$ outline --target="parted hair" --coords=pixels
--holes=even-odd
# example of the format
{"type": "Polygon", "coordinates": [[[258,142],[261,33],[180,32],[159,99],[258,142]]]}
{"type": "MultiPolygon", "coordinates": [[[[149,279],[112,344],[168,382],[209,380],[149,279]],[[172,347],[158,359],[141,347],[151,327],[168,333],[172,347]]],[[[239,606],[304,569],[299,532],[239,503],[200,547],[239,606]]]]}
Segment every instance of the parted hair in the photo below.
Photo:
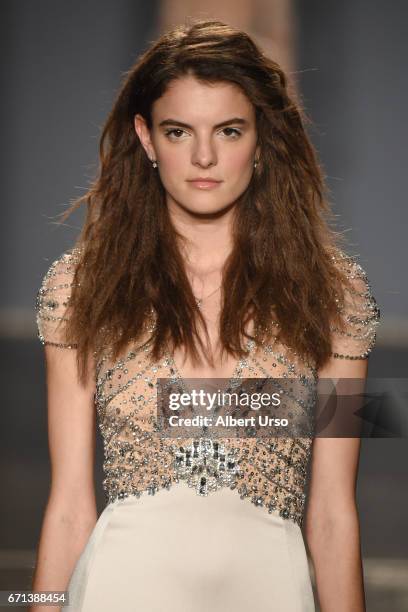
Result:
{"type": "Polygon", "coordinates": [[[298,100],[289,94],[287,78],[278,64],[264,54],[247,34],[218,21],[193,20],[161,36],[124,75],[123,82],[102,131],[99,148],[100,162],[97,175],[84,196],[76,199],[62,216],[62,222],[81,204],[87,205],[85,221],[77,240],[78,256],[66,330],[67,338],[77,343],[79,372],[83,378],[90,350],[97,355],[108,345],[117,358],[128,342],[141,340],[147,323],[154,317],[152,331],[144,341],[151,347],[153,359],[161,358],[166,346],[183,346],[194,362],[199,358],[198,346],[208,349],[208,335],[204,318],[197,307],[185,269],[178,236],[169,216],[164,189],[157,171],[153,169],[134,128],[134,116],[139,112],[151,128],[153,103],[162,96],[171,81],[186,75],[192,75],[204,83],[229,82],[239,87],[254,106],[260,156],[249,185],[234,207],[233,247],[223,269],[219,336],[222,349],[236,356],[244,356],[248,321],[252,320],[261,337],[269,331],[272,323],[279,339],[301,356],[318,367],[324,364],[331,354],[331,325],[343,326],[339,311],[349,279],[336,263],[343,252],[343,235],[332,227],[333,218],[322,168],[305,128],[308,119],[298,100]],[[203,344],[201,329],[207,342],[203,344]]]}

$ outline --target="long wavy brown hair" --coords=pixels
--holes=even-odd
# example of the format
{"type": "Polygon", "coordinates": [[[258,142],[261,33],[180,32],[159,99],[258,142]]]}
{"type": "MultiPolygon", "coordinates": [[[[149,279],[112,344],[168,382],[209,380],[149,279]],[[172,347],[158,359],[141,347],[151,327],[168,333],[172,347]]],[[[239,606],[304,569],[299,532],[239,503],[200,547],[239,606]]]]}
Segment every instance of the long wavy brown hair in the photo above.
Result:
{"type": "Polygon", "coordinates": [[[86,379],[86,363],[91,351],[97,356],[108,346],[116,360],[130,341],[140,341],[153,317],[155,323],[142,344],[151,346],[152,359],[160,359],[166,346],[182,346],[196,363],[199,358],[198,346],[204,347],[199,328],[208,336],[205,320],[196,305],[179,247],[179,237],[170,219],[164,189],[135,132],[134,117],[139,112],[151,128],[151,106],[165,91],[171,81],[190,73],[205,83],[230,82],[240,87],[255,108],[260,161],[246,190],[234,207],[233,248],[224,265],[219,336],[222,350],[237,357],[245,354],[245,339],[252,337],[245,328],[251,319],[259,335],[265,335],[273,322],[279,339],[317,367],[325,363],[331,352],[331,324],[343,327],[336,299],[342,300],[348,279],[336,265],[336,255],[342,252],[342,235],[330,227],[332,213],[329,204],[322,170],[305,129],[306,122],[310,122],[299,103],[289,96],[286,75],[277,63],[266,57],[247,34],[221,22],[198,20],[166,33],[144,53],[127,73],[102,132],[100,143],[100,166],[97,177],[85,195],[75,201],[63,215],[62,222],[83,202],[87,205],[86,219],[75,246],[79,252],[70,304],[71,313],[66,328],[67,340],[76,342],[80,377],[86,379]]]}

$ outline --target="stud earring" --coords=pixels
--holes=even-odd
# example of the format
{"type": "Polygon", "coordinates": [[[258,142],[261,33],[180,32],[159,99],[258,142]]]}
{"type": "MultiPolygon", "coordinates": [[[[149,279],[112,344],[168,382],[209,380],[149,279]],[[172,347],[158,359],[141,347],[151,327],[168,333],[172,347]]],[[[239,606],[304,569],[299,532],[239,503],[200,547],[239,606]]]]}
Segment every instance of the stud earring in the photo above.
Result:
{"type": "Polygon", "coordinates": [[[153,168],[157,168],[158,165],[156,160],[151,160],[152,162],[152,166],[153,168]]]}
{"type": "Polygon", "coordinates": [[[255,160],[254,163],[254,168],[256,168],[258,164],[258,160],[255,160]]]}

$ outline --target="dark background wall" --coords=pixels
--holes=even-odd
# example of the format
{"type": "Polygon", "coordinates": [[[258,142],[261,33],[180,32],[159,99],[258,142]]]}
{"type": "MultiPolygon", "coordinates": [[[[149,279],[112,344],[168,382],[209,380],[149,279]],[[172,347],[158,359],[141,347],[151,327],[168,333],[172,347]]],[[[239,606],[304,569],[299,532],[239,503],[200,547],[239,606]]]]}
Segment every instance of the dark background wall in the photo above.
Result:
{"type": "Polygon", "coordinates": [[[393,321],[405,322],[404,329],[406,333],[408,305],[408,288],[405,282],[407,257],[405,234],[408,223],[408,209],[406,205],[405,171],[408,130],[405,114],[408,92],[408,85],[404,66],[407,54],[405,25],[408,14],[408,4],[402,1],[393,2],[362,0],[335,2],[320,0],[298,1],[296,3],[300,20],[298,58],[301,88],[306,106],[315,124],[313,138],[323,160],[333,197],[335,210],[340,216],[339,228],[347,231],[355,252],[361,255],[388,324],[393,321]]]}
{"type": "Polygon", "coordinates": [[[45,260],[57,255],[70,245],[77,232],[82,216],[71,217],[66,228],[56,227],[53,223],[71,200],[83,194],[96,169],[98,140],[101,127],[109,111],[123,75],[144,48],[154,29],[157,2],[132,2],[128,0],[91,0],[83,3],[46,0],[6,1],[1,4],[1,25],[3,86],[2,99],[2,168],[3,218],[1,242],[4,290],[1,294],[0,303],[4,321],[9,319],[10,309],[25,314],[32,305],[33,295],[46,265],[45,260]]]}

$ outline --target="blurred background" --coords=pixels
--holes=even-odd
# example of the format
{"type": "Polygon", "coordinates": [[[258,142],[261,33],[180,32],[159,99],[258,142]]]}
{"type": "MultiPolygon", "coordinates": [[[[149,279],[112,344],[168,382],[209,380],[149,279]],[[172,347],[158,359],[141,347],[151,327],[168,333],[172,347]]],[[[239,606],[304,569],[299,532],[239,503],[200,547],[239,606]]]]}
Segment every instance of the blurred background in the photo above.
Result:
{"type": "MultiPolygon", "coordinates": [[[[3,396],[1,438],[0,589],[29,589],[49,481],[43,348],[36,337],[34,302],[41,279],[51,262],[72,245],[83,220],[80,210],[62,227],[56,221],[72,200],[83,194],[96,171],[99,134],[124,74],[146,47],[163,31],[191,16],[221,19],[248,32],[288,73],[293,94],[299,98],[313,123],[308,129],[326,172],[339,229],[347,234],[351,254],[356,254],[367,273],[383,316],[377,346],[370,359],[369,377],[408,378],[408,305],[406,229],[408,225],[406,198],[407,87],[406,76],[408,4],[402,0],[348,0],[341,2],[322,0],[148,0],[94,0],[65,2],[52,0],[3,0],[0,9],[2,56],[2,218],[0,242],[3,290],[0,296],[0,352],[3,396]]],[[[408,520],[408,439],[363,439],[358,488],[368,612],[408,610],[408,520]]],[[[96,480],[99,510],[103,510],[102,473],[102,443],[98,437],[96,480]]]]}

